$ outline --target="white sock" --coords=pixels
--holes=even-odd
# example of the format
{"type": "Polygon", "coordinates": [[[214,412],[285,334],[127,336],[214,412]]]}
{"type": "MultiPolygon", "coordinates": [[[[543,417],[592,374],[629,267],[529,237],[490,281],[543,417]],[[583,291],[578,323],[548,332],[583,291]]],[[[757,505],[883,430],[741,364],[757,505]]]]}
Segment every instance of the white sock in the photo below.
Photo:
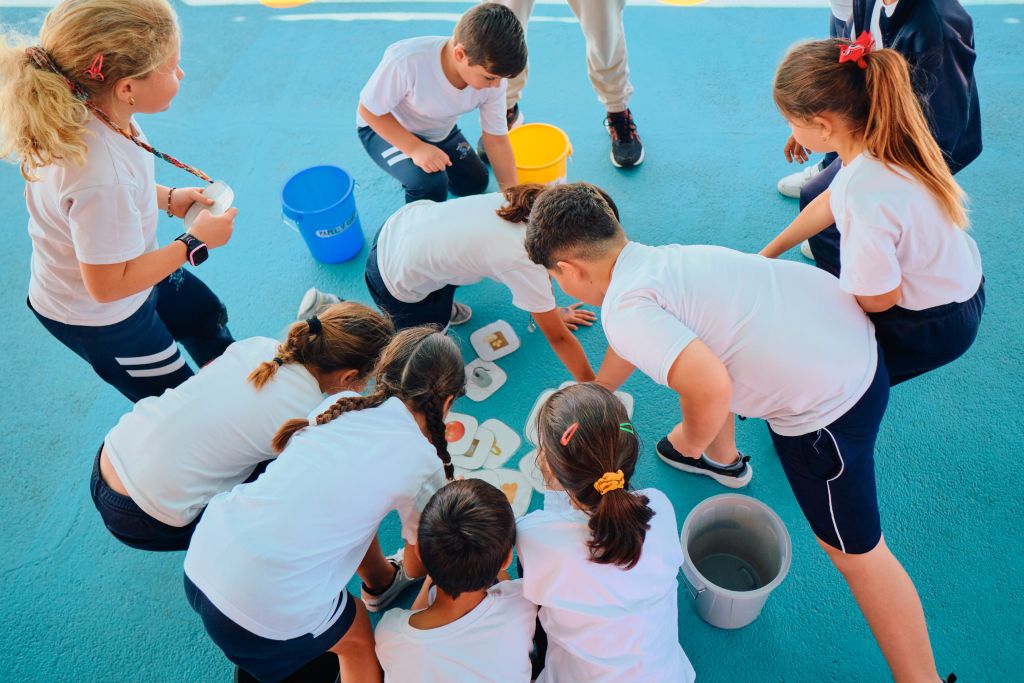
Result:
{"type": "Polygon", "coordinates": [[[738,456],[736,461],[728,465],[724,465],[707,457],[706,453],[701,455],[702,459],[707,463],[719,468],[729,470],[742,468],[742,459],[738,456]]]}

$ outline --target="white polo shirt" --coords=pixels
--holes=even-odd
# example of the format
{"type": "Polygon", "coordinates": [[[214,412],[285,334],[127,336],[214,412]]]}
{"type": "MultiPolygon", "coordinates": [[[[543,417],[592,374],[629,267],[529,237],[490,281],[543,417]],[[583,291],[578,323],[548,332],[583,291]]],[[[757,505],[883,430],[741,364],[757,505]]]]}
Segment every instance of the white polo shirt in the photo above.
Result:
{"type": "Polygon", "coordinates": [[[517,522],[517,550],[523,565],[524,596],[539,606],[539,618],[549,640],[545,667],[536,683],[641,683],[689,683],[695,680],[695,672],[680,644],[678,630],[678,573],[683,560],[674,510],[668,498],[655,488],[639,491],[650,499],[649,506],[655,513],[644,542],[641,558],[632,569],[591,562],[586,544],[591,537],[587,514],[573,507],[564,491],[546,491],[543,509],[528,514],[517,522]]]}
{"type": "Polygon", "coordinates": [[[382,227],[377,244],[378,267],[388,291],[401,302],[415,303],[450,284],[461,286],[477,283],[487,278],[508,286],[516,307],[531,313],[547,312],[555,308],[556,304],[549,275],[544,267],[531,261],[526,254],[524,243],[526,224],[509,222],[497,216],[496,211],[505,201],[501,192],[454,199],[441,203],[425,200],[410,203],[395,212],[382,227]]]}
{"type": "Polygon", "coordinates": [[[110,462],[132,498],[143,511],[163,523],[178,527],[188,525],[217,493],[229,490],[246,479],[258,463],[276,456],[270,444],[279,427],[288,419],[305,416],[324,399],[317,380],[299,363],[284,364],[260,391],[246,379],[258,365],[275,357],[279,342],[263,336],[234,342],[220,356],[182,384],[158,396],[141,399],[106,436],[105,444],[110,462]]]}
{"type": "MultiPolygon", "coordinates": [[[[379,407],[349,412],[324,425],[308,427],[294,435],[286,449],[257,480],[213,497],[196,529],[185,559],[185,573],[216,607],[235,623],[260,637],[285,641],[307,634],[320,635],[334,623],[341,612],[343,591],[361,562],[384,517],[394,509],[400,515],[403,539],[415,545],[420,514],[431,496],[445,483],[440,459],[403,402],[393,397],[379,407]]],[[[342,395],[357,396],[349,391],[325,399],[309,416],[313,418],[342,395]]]]}
{"type": "Polygon", "coordinates": [[[629,241],[617,259],[601,309],[602,326],[612,350],[660,384],[668,386],[668,374],[677,357],[690,342],[699,338],[724,364],[733,383],[730,409],[738,415],[765,419],[777,434],[796,437],[826,426],[850,410],[870,386],[877,366],[877,350],[873,326],[852,296],[840,290],[836,278],[812,266],[747,254],[718,246],[648,246],[629,241]]]}
{"type": "Polygon", "coordinates": [[[872,296],[886,293],[902,285],[900,307],[911,310],[921,310],[970,299],[979,288],[982,276],[982,263],[976,243],[968,233],[954,225],[931,192],[905,171],[887,166],[867,154],[862,154],[840,169],[830,187],[830,204],[840,236],[841,273],[839,280],[842,289],[855,295],[872,296]]]}
{"type": "MultiPolygon", "coordinates": [[[[107,326],[124,320],[140,308],[150,294],[151,287],[110,303],[99,303],[90,296],[84,285],[79,264],[104,265],[128,261],[157,248],[156,230],[158,218],[155,183],[154,157],[91,116],[85,123],[88,150],[84,166],[52,164],[37,171],[40,181],[27,183],[25,195],[29,216],[28,231],[32,241],[31,277],[29,284],[29,300],[34,310],[44,317],[69,325],[107,326]]],[[[146,139],[133,120],[132,124],[142,140],[146,139]]]]}
{"type": "Polygon", "coordinates": [[[377,655],[385,674],[385,682],[402,683],[413,681],[420,683],[530,683],[532,670],[529,656],[536,625],[537,607],[523,596],[522,580],[500,582],[489,589],[482,602],[458,620],[440,627],[424,630],[410,626],[409,621],[415,610],[393,609],[386,612],[378,624],[375,633],[377,655]]]}
{"type": "MultiPolygon", "coordinates": [[[[451,84],[441,68],[441,51],[450,38],[445,36],[427,36],[398,41],[387,48],[380,63],[360,93],[359,102],[374,115],[381,116],[391,113],[406,130],[433,142],[439,142],[447,137],[462,114],[479,109],[482,132],[496,135],[507,135],[505,95],[507,82],[502,78],[499,87],[478,89],[467,86],[460,90],[451,84]]],[[[356,124],[360,127],[368,125],[357,112],[356,124]]]]}

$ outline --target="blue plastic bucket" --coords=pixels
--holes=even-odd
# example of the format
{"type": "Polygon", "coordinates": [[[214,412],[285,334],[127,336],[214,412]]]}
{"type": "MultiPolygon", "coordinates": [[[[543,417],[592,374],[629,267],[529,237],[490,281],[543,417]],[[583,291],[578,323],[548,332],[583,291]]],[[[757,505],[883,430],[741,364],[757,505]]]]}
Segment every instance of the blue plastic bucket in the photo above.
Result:
{"type": "Polygon", "coordinates": [[[360,252],[365,241],[355,203],[354,192],[355,180],[344,170],[335,166],[324,165],[309,168],[295,174],[286,182],[282,191],[282,209],[285,220],[296,228],[302,236],[314,258],[323,263],[334,264],[349,260],[360,252]]]}

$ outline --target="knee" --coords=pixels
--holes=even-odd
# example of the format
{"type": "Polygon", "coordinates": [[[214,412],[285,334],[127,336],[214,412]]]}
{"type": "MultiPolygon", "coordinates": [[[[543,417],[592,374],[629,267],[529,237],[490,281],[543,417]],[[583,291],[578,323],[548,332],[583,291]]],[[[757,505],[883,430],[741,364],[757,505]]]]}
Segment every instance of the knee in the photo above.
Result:
{"type": "Polygon", "coordinates": [[[858,548],[852,552],[842,550],[818,538],[818,541],[831,561],[840,573],[846,578],[854,577],[876,565],[876,563],[892,555],[884,542],[884,539],[880,537],[874,544],[868,543],[863,544],[864,549],[858,548]]]}
{"type": "Polygon", "coordinates": [[[372,654],[375,650],[375,642],[373,630],[368,613],[362,601],[350,596],[356,603],[356,613],[352,625],[341,639],[331,650],[342,657],[360,656],[368,653],[372,654]]]}
{"type": "Polygon", "coordinates": [[[447,198],[449,181],[447,173],[442,171],[431,173],[422,173],[413,181],[405,185],[406,198],[407,202],[427,199],[437,202],[444,202],[447,198]]]}

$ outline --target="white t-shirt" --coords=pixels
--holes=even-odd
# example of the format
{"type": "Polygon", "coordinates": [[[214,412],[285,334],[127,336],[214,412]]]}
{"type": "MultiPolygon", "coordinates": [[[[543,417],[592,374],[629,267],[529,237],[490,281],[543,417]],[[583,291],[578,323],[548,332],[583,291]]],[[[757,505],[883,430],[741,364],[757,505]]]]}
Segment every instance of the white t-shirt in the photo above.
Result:
{"type": "Polygon", "coordinates": [[[450,624],[425,630],[412,627],[408,621],[415,611],[394,608],[384,614],[375,631],[377,656],[385,673],[385,682],[402,683],[413,681],[420,683],[529,683],[531,679],[531,663],[529,657],[536,623],[537,607],[523,596],[522,580],[500,582],[489,589],[483,601],[468,613],[450,624]]]}
{"type": "Polygon", "coordinates": [[[423,200],[407,204],[392,215],[382,227],[377,246],[378,267],[388,291],[398,300],[410,303],[421,301],[434,292],[450,284],[462,286],[476,283],[486,278],[502,283],[511,290],[515,307],[533,313],[547,312],[557,307],[549,275],[544,267],[534,263],[527,257],[524,245],[526,225],[511,223],[497,216],[496,211],[505,202],[501,192],[454,199],[441,203],[423,200]]]}
{"type": "Polygon", "coordinates": [[[881,14],[883,7],[887,17],[891,17],[896,9],[897,1],[887,4],[882,0],[875,0],[871,18],[870,31],[877,47],[884,47],[882,32],[880,26],[881,14]]]}
{"type": "MultiPolygon", "coordinates": [[[[405,129],[430,141],[437,142],[447,137],[461,115],[479,108],[481,128],[483,132],[495,135],[507,135],[505,95],[507,83],[505,78],[496,88],[477,89],[467,86],[460,90],[451,84],[441,68],[441,50],[450,38],[441,36],[411,38],[396,42],[387,48],[380,63],[360,93],[359,102],[372,113],[379,116],[390,113],[405,129]]],[[[356,124],[360,127],[368,125],[357,112],[356,124]]]]}
{"type": "Polygon", "coordinates": [[[520,519],[517,524],[517,549],[523,565],[524,596],[540,607],[539,618],[549,640],[545,668],[536,683],[689,683],[695,680],[695,673],[678,640],[678,573],[683,560],[674,510],[666,495],[655,489],[642,490],[655,514],[645,538],[641,558],[632,569],[591,562],[586,544],[591,537],[586,514],[572,506],[565,491],[546,491],[543,508],[520,519]]]}
{"type": "Polygon", "coordinates": [[[166,390],[162,395],[139,400],[107,436],[105,442],[109,459],[132,499],[149,515],[172,527],[188,525],[217,493],[229,490],[246,479],[258,463],[276,456],[270,444],[279,427],[288,419],[305,416],[324,399],[317,381],[303,365],[294,362],[279,367],[274,377],[259,391],[246,378],[260,363],[273,359],[279,344],[275,339],[256,337],[232,343],[222,355],[178,387],[166,390]]]}
{"type": "Polygon", "coordinates": [[[820,429],[846,413],[868,389],[877,367],[877,349],[873,326],[852,295],[844,293],[834,277],[812,266],[758,256],[715,246],[650,246],[629,242],[619,256],[601,310],[602,326],[613,351],[659,383],[667,386],[669,370],[683,349],[697,337],[723,362],[733,383],[731,410],[740,416],[764,418],[779,435],[796,436],[820,429]]]}
{"type": "MultiPolygon", "coordinates": [[[[109,303],[99,303],[90,296],[84,285],[79,264],[104,265],[126,262],[157,248],[156,230],[158,217],[155,183],[154,157],[95,118],[86,121],[88,151],[84,166],[52,164],[37,171],[40,181],[27,183],[25,196],[29,215],[28,231],[33,244],[29,297],[32,307],[42,316],[65,324],[87,326],[111,325],[127,318],[146,301],[151,288],[109,303]]],[[[141,140],[146,138],[133,122],[141,140]]]]}
{"type": "Polygon", "coordinates": [[[866,154],[861,154],[838,172],[830,187],[830,204],[840,236],[841,274],[839,280],[842,289],[856,295],[873,296],[889,292],[902,284],[901,309],[920,310],[970,299],[979,288],[982,276],[982,265],[977,245],[969,234],[952,223],[936,199],[924,186],[904,171],[887,166],[866,154]]]}
{"type": "MultiPolygon", "coordinates": [[[[440,459],[403,402],[394,396],[379,407],[345,413],[325,425],[307,427],[293,436],[286,449],[257,480],[213,497],[195,531],[185,561],[185,573],[219,610],[237,624],[260,637],[284,641],[307,634],[320,635],[336,621],[343,603],[338,598],[356,571],[385,516],[396,509],[401,520],[403,539],[415,545],[420,514],[431,496],[445,483],[440,459]]],[[[327,398],[309,415],[313,418],[342,395],[357,396],[349,391],[327,398]]]]}

